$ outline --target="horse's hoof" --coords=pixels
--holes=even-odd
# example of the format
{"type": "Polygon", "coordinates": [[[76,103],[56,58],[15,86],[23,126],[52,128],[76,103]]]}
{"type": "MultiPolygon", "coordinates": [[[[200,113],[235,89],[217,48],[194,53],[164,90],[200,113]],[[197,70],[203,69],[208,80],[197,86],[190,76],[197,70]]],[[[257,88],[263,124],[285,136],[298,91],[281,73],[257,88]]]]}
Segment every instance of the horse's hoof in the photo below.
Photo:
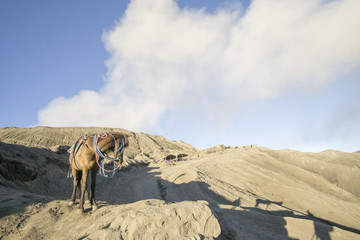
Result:
{"type": "Polygon", "coordinates": [[[72,202],[71,200],[68,204],[68,206],[73,206],[74,204],[73,200],[72,202]]]}
{"type": "Polygon", "coordinates": [[[92,205],[92,210],[94,211],[98,209],[98,205],[94,204],[96,205],[92,205]]]}
{"type": "Polygon", "coordinates": [[[83,215],[84,213],[84,209],[79,209],[77,210],[77,214],[81,215],[79,214],[83,215]]]}

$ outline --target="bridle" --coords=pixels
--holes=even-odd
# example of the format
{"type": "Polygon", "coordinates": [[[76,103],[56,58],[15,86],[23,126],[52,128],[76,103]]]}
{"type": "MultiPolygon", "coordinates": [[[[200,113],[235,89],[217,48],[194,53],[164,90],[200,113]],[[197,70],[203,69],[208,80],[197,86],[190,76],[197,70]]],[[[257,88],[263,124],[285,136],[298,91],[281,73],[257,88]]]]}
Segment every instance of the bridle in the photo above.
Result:
{"type": "Polygon", "coordinates": [[[114,150],[113,152],[116,153],[120,152],[119,156],[121,156],[122,155],[125,148],[125,139],[123,134],[122,137],[121,143],[118,149],[116,149],[116,139],[112,134],[106,133],[102,133],[104,134],[95,134],[93,144],[95,152],[96,160],[97,163],[100,169],[100,170],[99,174],[104,177],[108,178],[112,178],[115,174],[116,170],[121,168],[120,157],[116,158],[112,158],[107,156],[99,149],[98,144],[99,140],[108,136],[112,136],[112,139],[113,137],[115,143],[114,150]],[[104,165],[104,161],[102,161],[100,166],[99,160],[101,159],[105,159],[113,162],[113,168],[114,169],[110,170],[105,169],[104,165]],[[119,161],[119,163],[117,167],[116,166],[115,161],[119,161]],[[104,172],[109,172],[112,174],[108,175],[104,172]]]}

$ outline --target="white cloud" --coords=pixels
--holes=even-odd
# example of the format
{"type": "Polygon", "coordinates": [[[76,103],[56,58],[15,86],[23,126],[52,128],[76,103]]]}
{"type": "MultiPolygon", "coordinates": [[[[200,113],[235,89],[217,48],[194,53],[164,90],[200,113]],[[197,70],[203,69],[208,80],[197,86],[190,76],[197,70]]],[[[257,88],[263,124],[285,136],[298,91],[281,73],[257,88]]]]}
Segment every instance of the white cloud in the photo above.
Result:
{"type": "Polygon", "coordinates": [[[175,1],[169,0],[132,0],[125,14],[114,28],[104,34],[103,41],[111,57],[106,63],[108,70],[103,88],[98,91],[81,91],[76,96],[69,98],[60,97],[52,101],[38,113],[39,124],[55,126],[106,126],[121,127],[137,131],[146,131],[159,127],[159,119],[167,112],[197,112],[207,117],[221,121],[231,118],[240,111],[243,105],[253,100],[267,100],[282,94],[284,90],[300,88],[305,91],[309,89],[320,89],[335,80],[345,72],[359,66],[360,58],[360,31],[357,25],[360,21],[360,0],[323,1],[319,0],[254,0],[245,13],[240,8],[219,9],[212,15],[203,10],[189,9],[179,9],[175,1]]]}

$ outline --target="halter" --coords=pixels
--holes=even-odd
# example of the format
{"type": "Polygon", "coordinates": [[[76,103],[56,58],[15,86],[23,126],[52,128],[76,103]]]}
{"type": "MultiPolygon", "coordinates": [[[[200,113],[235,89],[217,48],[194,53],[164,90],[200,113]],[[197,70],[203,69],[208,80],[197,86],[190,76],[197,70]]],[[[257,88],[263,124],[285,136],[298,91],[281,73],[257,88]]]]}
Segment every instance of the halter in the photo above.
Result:
{"type": "MultiPolygon", "coordinates": [[[[93,141],[95,151],[96,153],[96,161],[100,169],[100,175],[107,178],[112,178],[115,174],[115,170],[120,169],[121,167],[121,165],[119,161],[119,165],[116,168],[115,162],[120,160],[120,158],[112,158],[105,156],[98,146],[98,142],[100,138],[104,138],[109,134],[107,133],[103,134],[95,134],[94,137],[94,143],[93,141]],[[104,159],[112,161],[113,165],[113,170],[109,170],[105,169],[104,165],[104,161],[102,161],[101,166],[99,162],[99,157],[104,159]],[[106,172],[111,172],[111,174],[110,175],[106,175],[105,171],[106,172]]],[[[122,134],[122,139],[120,147],[112,152],[116,153],[120,152],[120,154],[122,154],[124,150],[125,146],[125,142],[124,137],[122,134]]],[[[110,134],[109,135],[113,137],[113,138],[116,143],[116,140],[114,136],[110,134]]]]}

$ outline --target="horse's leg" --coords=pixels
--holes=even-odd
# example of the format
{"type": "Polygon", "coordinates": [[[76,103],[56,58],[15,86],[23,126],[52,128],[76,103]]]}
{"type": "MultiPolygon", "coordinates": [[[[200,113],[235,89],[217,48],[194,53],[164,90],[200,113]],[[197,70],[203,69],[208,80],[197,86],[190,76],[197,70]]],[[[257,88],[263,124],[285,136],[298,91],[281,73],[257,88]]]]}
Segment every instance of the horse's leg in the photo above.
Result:
{"type": "Polygon", "coordinates": [[[87,169],[83,169],[82,173],[81,184],[81,191],[80,208],[81,212],[84,212],[84,204],[85,196],[87,188],[87,183],[88,171],[87,169]]]}
{"type": "Polygon", "coordinates": [[[95,200],[95,195],[96,181],[97,171],[99,170],[95,169],[92,169],[91,174],[91,185],[90,198],[90,202],[92,206],[92,209],[95,210],[99,207],[98,206],[95,200]]]}
{"type": "Polygon", "coordinates": [[[88,188],[86,192],[85,193],[85,197],[84,195],[85,201],[85,203],[90,203],[90,197],[89,193],[90,195],[88,188]]]}
{"type": "Polygon", "coordinates": [[[79,187],[80,188],[81,171],[77,171],[77,170],[73,168],[72,170],[73,180],[73,192],[71,197],[71,201],[69,202],[69,206],[72,206],[75,202],[76,198],[76,194],[79,187]]]}
{"type": "Polygon", "coordinates": [[[77,180],[77,192],[79,195],[79,199],[81,199],[81,183],[82,175],[82,171],[77,171],[77,176],[76,174],[77,180]]]}

